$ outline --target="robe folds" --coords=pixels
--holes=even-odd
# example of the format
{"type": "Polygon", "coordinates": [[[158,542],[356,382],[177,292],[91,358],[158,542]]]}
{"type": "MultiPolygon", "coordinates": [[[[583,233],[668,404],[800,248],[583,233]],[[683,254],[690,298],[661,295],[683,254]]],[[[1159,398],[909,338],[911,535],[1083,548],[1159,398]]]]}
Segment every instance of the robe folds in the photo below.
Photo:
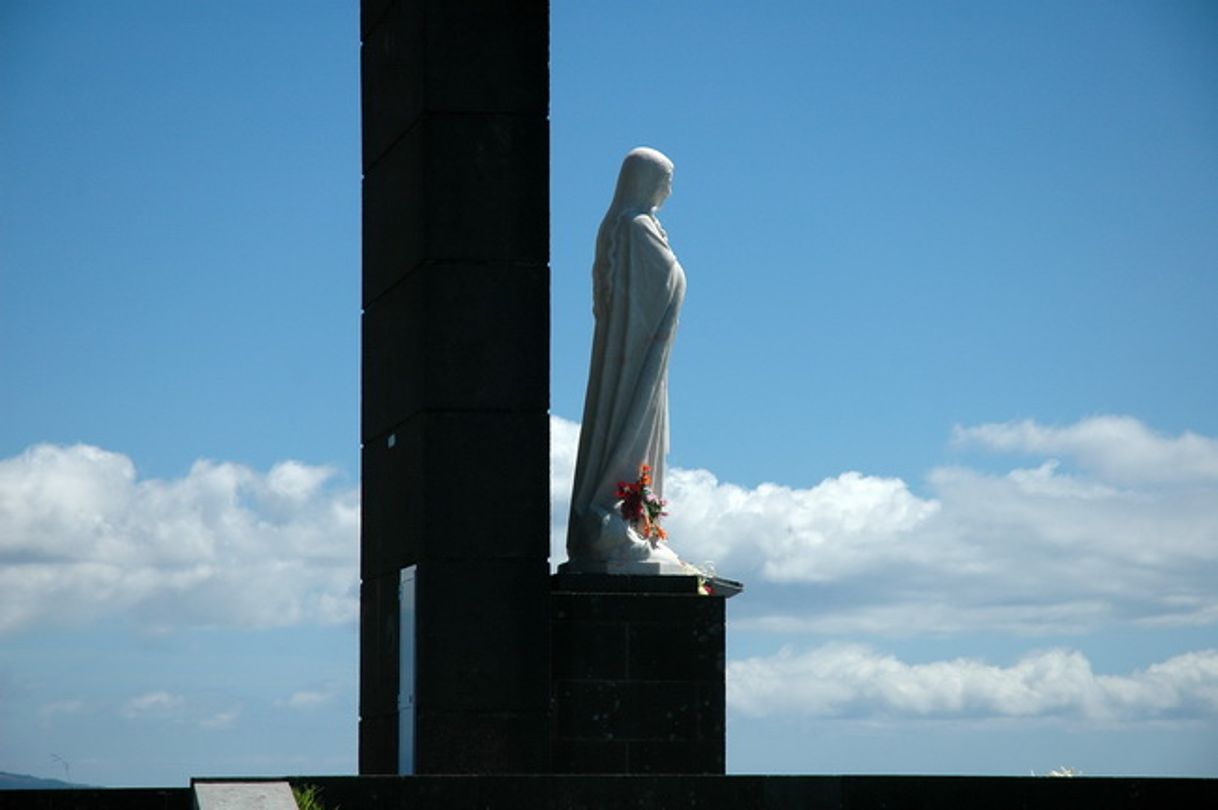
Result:
{"type": "Polygon", "coordinates": [[[653,556],[651,544],[631,529],[617,511],[617,483],[636,481],[642,464],[651,466],[652,490],[662,498],[668,438],[668,404],[667,369],[686,286],[685,275],[654,212],[654,206],[616,199],[598,234],[593,296],[596,321],[568,527],[567,553],[572,562],[641,561],[653,556]]]}

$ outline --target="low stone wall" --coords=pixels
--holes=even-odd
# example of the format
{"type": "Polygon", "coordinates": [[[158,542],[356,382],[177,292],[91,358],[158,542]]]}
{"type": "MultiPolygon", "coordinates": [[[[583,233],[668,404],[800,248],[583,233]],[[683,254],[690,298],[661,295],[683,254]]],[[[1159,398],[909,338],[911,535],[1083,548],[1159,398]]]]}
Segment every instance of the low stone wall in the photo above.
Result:
{"type": "MultiPolygon", "coordinates": [[[[1218,779],[977,777],[602,775],[437,776],[316,776],[286,777],[294,786],[312,785],[320,788],[320,800],[329,810],[478,808],[482,810],[621,810],[693,808],[700,810],[1014,810],[1209,810],[1218,806],[1218,779]]],[[[169,789],[0,790],[0,810],[193,810],[193,794],[189,788],[169,789]]]]}
{"type": "Polygon", "coordinates": [[[189,787],[178,788],[111,788],[32,790],[0,790],[0,810],[194,810],[193,791],[189,787]]]}
{"type": "Polygon", "coordinates": [[[959,777],[610,775],[525,775],[517,776],[454,776],[338,778],[301,780],[321,787],[321,799],[327,808],[405,808],[427,810],[434,808],[479,808],[483,810],[622,810],[694,808],[701,810],[980,810],[1209,810],[1218,806],[1218,780],[1125,778],[959,777]]]}

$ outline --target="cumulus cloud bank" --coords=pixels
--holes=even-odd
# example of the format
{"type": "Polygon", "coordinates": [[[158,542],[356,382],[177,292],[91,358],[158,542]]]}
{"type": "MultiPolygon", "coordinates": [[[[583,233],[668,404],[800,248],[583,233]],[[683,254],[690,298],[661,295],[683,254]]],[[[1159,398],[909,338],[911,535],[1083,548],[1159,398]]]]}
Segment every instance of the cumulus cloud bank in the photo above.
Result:
{"type": "MultiPolygon", "coordinates": [[[[1114,625],[1213,625],[1218,615],[1218,441],[1193,434],[1162,436],[1129,417],[1098,417],[1058,428],[1023,422],[955,428],[956,446],[1035,457],[997,474],[960,464],[931,469],[920,494],[900,479],[847,471],[804,489],[769,483],[749,488],[723,481],[707,470],[671,469],[666,491],[672,513],[666,523],[678,553],[695,564],[713,560],[720,573],[747,581],[750,595],[732,607],[735,629],[851,638],[972,632],[1079,633],[1114,625]]],[[[240,464],[199,461],[181,479],[140,479],[130,458],[94,447],[38,445],[0,464],[0,633],[55,622],[85,622],[120,614],[154,631],[186,626],[256,627],[353,621],[357,613],[358,489],[341,485],[333,469],[288,460],[262,473],[240,464]]],[[[860,643],[827,643],[729,663],[729,702],[735,712],[758,715],[793,713],[832,717],[1077,718],[1100,723],[1218,715],[1218,649],[1188,652],[1125,675],[1097,674],[1082,652],[1061,648],[1041,650],[1005,666],[969,657],[912,664],[860,643]]],[[[224,729],[237,721],[240,708],[193,706],[176,694],[154,691],[132,697],[120,710],[130,721],[177,721],[224,729]]],[[[561,561],[579,426],[555,416],[552,421],[553,562],[561,561]]],[[[276,705],[305,711],[330,700],[329,692],[298,691],[276,705]]],[[[80,706],[65,703],[46,712],[80,711],[80,706]]]]}
{"type": "Polygon", "coordinates": [[[122,613],[152,630],[185,625],[272,626],[308,621],[326,623],[351,621],[357,614],[358,491],[332,487],[335,470],[287,460],[262,473],[238,464],[198,461],[184,477],[172,480],[139,480],[129,457],[87,445],[65,446],[38,445],[15,457],[0,460],[0,593],[0,632],[18,630],[37,621],[79,622],[122,613]]]}
{"type": "MultiPolygon", "coordinates": [[[[672,513],[666,523],[675,549],[690,562],[714,561],[717,571],[752,584],[752,597],[735,612],[737,626],[791,632],[842,634],[923,634],[982,629],[1036,634],[1085,631],[1107,623],[1199,625],[1218,622],[1218,475],[1218,442],[1192,434],[1162,437],[1129,417],[1098,417],[1055,429],[1028,422],[956,428],[954,441],[995,451],[1040,454],[1037,464],[996,474],[960,466],[935,468],[928,475],[929,496],[918,496],[903,480],[846,472],[803,490],[768,483],[749,489],[722,481],[706,470],[671,470],[666,491],[672,513]],[[1062,461],[1074,462],[1083,472],[1064,472],[1062,461]]],[[[561,560],[578,425],[554,420],[552,547],[561,560]]]]}
{"type": "MultiPolygon", "coordinates": [[[[946,634],[977,630],[1039,634],[1082,632],[1113,624],[1213,625],[1218,617],[1218,441],[1197,435],[1164,436],[1127,417],[1097,417],[1059,428],[1024,422],[956,428],[954,442],[983,450],[1040,455],[1030,464],[995,474],[961,465],[931,469],[922,494],[896,478],[845,472],[803,489],[768,483],[750,489],[721,480],[709,471],[674,469],[666,485],[672,513],[667,522],[677,552],[692,562],[713,561],[722,574],[747,581],[751,595],[732,610],[737,628],[838,635],[946,634]]],[[[261,473],[240,464],[200,461],[181,479],[140,480],[129,457],[94,447],[38,445],[0,465],[0,633],[50,621],[83,622],[120,614],[152,630],[205,625],[248,627],[352,621],[357,614],[358,491],[337,481],[334,469],[287,461],[261,473]]],[[[552,421],[553,562],[561,562],[579,425],[556,417],[552,421]]]]}
{"type": "Polygon", "coordinates": [[[859,644],[831,644],[800,652],[787,647],[776,655],[731,662],[728,666],[728,699],[732,709],[751,716],[798,714],[817,716],[883,715],[923,717],[1027,718],[1038,717],[1073,718],[1102,723],[1218,714],[1218,649],[1187,653],[1124,676],[1096,674],[1087,658],[1077,651],[1055,649],[1031,653],[1006,668],[968,658],[911,664],[859,644]]]}

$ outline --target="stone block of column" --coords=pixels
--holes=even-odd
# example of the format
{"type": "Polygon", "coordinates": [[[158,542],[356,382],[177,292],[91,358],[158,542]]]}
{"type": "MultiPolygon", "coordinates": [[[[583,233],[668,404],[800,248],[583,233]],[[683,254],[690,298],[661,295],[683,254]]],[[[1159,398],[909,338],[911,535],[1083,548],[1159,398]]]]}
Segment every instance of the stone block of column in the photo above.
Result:
{"type": "Polygon", "coordinates": [[[548,173],[548,121],[542,116],[429,114],[418,121],[376,164],[365,171],[363,187],[364,273],[363,301],[366,306],[416,268],[422,261],[527,263],[547,265],[549,244],[548,173]]]}
{"type": "Polygon", "coordinates": [[[363,320],[363,372],[367,390],[362,402],[363,424],[371,435],[381,434],[404,415],[426,410],[544,411],[548,405],[549,277],[546,266],[497,263],[469,264],[428,263],[406,276],[401,282],[366,307],[363,320]]]}
{"type": "Polygon", "coordinates": [[[359,700],[361,717],[376,715],[396,715],[398,696],[399,617],[397,592],[399,585],[399,574],[395,571],[390,575],[365,577],[361,583],[361,608],[360,647],[364,662],[360,672],[360,691],[359,700]]]}
{"type": "Polygon", "coordinates": [[[444,411],[421,413],[363,443],[364,554],[360,565],[364,576],[391,572],[424,559],[485,560],[527,558],[547,566],[549,543],[549,503],[535,494],[548,486],[548,415],[542,412],[476,412],[444,411]]]}
{"type": "Polygon", "coordinates": [[[545,588],[549,575],[548,562],[528,560],[492,562],[431,559],[418,567],[416,648],[418,660],[444,661],[444,667],[420,667],[415,690],[420,711],[487,713],[502,712],[533,712],[543,715],[549,710],[547,620],[549,607],[545,588]],[[512,611],[485,610],[487,605],[512,604],[512,611]]]}
{"type": "Polygon", "coordinates": [[[380,713],[362,713],[359,720],[358,734],[359,752],[359,769],[361,774],[396,774],[398,770],[398,739],[399,717],[395,711],[380,713]]]}
{"type": "Polygon", "coordinates": [[[365,168],[375,162],[423,113],[500,113],[548,115],[548,8],[546,3],[493,0],[412,0],[392,3],[372,2],[364,7],[361,83],[365,168]]]}

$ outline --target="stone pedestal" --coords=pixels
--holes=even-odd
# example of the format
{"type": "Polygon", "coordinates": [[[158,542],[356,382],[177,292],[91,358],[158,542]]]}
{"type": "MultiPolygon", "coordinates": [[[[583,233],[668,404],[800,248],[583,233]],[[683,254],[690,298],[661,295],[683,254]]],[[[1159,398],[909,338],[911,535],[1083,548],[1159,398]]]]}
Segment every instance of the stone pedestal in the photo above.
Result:
{"type": "Polygon", "coordinates": [[[725,598],[698,594],[698,577],[559,574],[552,578],[551,605],[551,762],[555,773],[650,773],[723,774],[725,753],[725,598]]]}

